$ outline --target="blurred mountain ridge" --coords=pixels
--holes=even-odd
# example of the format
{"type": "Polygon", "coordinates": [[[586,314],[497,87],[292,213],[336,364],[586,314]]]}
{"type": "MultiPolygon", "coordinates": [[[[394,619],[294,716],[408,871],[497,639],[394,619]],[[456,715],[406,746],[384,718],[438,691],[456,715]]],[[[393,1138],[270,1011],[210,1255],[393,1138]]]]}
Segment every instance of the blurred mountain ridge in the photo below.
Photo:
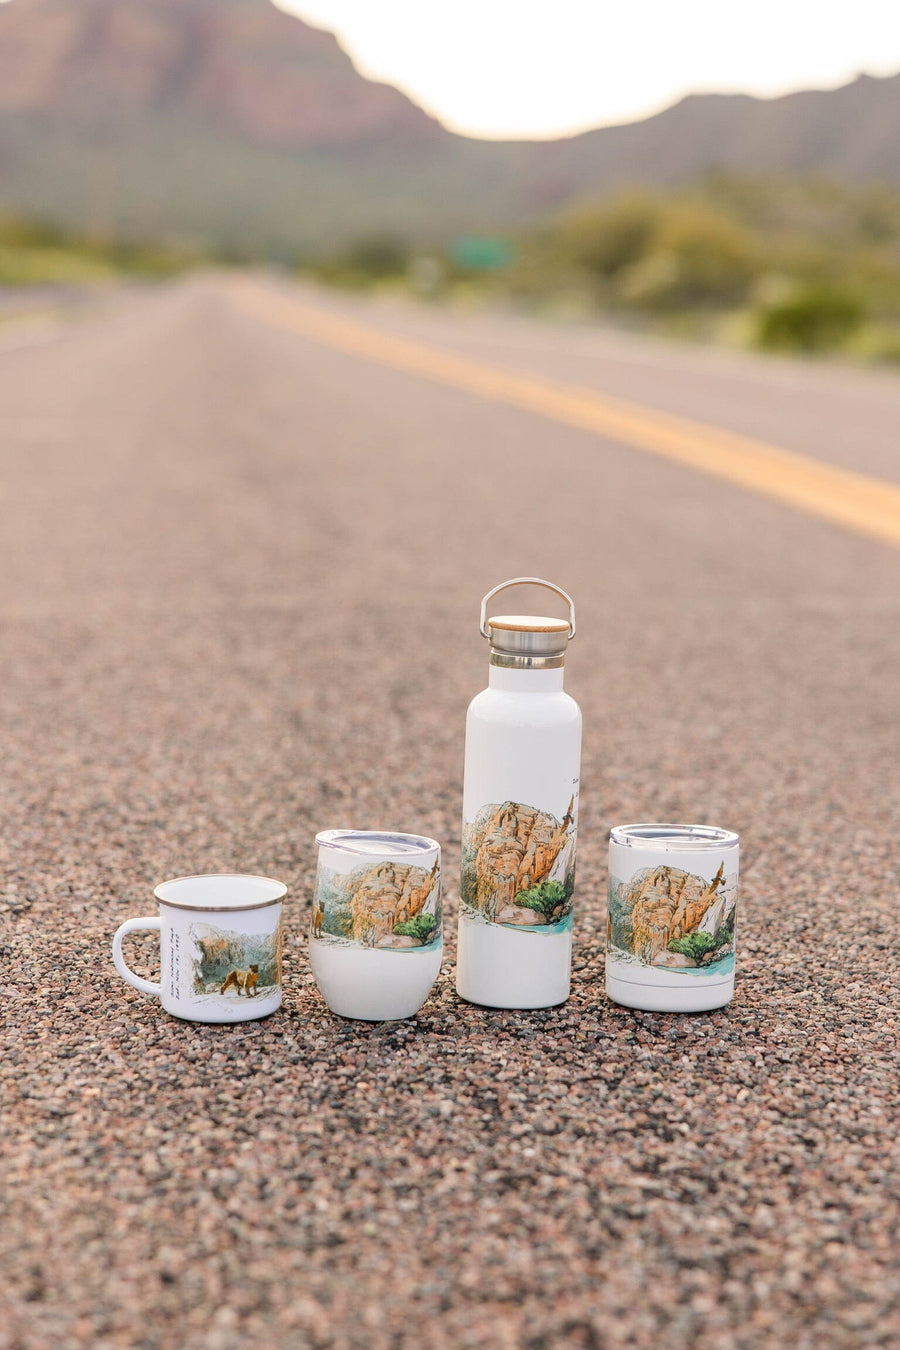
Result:
{"type": "Polygon", "coordinates": [[[900,182],[900,77],[860,77],[837,91],[804,91],[767,101],[743,95],[694,95],[645,120],[548,142],[489,142],[452,134],[397,89],[362,77],[334,37],[263,0],[13,0],[0,6],[0,205],[103,235],[192,239],[248,250],[289,254],[388,231],[419,243],[442,242],[463,231],[501,229],[545,216],[572,200],[605,195],[627,184],[675,185],[712,171],[820,174],[848,182],[900,182]]]}
{"type": "Polygon", "coordinates": [[[151,117],[163,110],[210,123],[248,141],[285,145],[345,145],[389,136],[398,145],[407,140],[431,140],[442,135],[440,125],[395,88],[360,78],[332,34],[303,23],[263,0],[17,0],[0,9],[0,113],[32,113],[55,122],[65,118],[87,127],[104,127],[112,117],[151,117]]]}

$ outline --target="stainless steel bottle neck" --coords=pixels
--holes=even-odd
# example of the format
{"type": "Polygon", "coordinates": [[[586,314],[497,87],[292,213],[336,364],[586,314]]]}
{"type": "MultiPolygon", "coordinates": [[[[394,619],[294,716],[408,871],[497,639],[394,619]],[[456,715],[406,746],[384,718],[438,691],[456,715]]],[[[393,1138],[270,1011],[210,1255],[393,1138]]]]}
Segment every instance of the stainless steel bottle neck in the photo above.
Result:
{"type": "Polygon", "coordinates": [[[528,670],[543,670],[560,668],[564,666],[565,658],[565,652],[543,655],[520,653],[512,653],[491,647],[490,656],[490,665],[507,669],[528,670]]]}

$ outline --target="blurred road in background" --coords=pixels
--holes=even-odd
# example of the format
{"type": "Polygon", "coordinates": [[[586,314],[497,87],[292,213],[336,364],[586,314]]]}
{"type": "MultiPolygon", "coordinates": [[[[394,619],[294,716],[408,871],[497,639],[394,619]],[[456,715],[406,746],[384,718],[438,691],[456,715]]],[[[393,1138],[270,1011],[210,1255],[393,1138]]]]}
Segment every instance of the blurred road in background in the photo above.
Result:
{"type": "MultiPolygon", "coordinates": [[[[210,279],[125,296],[94,317],[60,324],[37,344],[0,346],[0,598],[4,743],[0,990],[4,1018],[0,1347],[346,1347],[363,1350],[834,1347],[889,1346],[900,1341],[897,898],[900,552],[888,543],[900,473],[900,380],[874,373],[669,347],[592,330],[331,297],[279,282],[210,279]],[[460,1004],[452,989],[464,712],[488,673],[477,608],[488,587],[517,574],[545,575],[575,595],[579,624],[566,681],[585,713],[574,992],[563,1009],[499,1014],[460,1004]],[[743,844],[737,999],[720,1014],[675,1017],[618,1010],[602,994],[607,828],[638,819],[707,821],[740,830],[743,844]],[[445,841],[448,956],[434,996],[408,1025],[344,1024],[326,1012],[307,971],[305,935],[317,829],[341,826],[418,830],[445,841]],[[267,1022],[222,1028],[178,1024],[114,975],[108,943],[122,918],[153,911],[152,885],[170,876],[224,869],[266,873],[289,884],[286,1008],[267,1022]],[[765,478],[751,489],[685,462],[698,442],[765,478]],[[804,510],[779,498],[779,471],[797,473],[804,510]]],[[[149,937],[134,963],[154,969],[149,937]]]]}

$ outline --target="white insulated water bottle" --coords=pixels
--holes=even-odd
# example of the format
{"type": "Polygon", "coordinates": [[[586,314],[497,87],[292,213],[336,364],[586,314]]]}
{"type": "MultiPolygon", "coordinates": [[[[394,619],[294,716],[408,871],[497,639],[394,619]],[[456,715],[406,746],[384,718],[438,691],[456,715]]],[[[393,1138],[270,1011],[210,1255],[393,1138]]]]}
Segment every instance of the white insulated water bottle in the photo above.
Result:
{"type": "Polygon", "coordinates": [[[568,643],[576,632],[572,598],[559,588],[538,578],[516,578],[492,589],[481,603],[481,632],[491,645],[489,684],[471,703],[467,714],[457,972],[457,993],[466,1001],[494,1008],[537,1009],[562,1004],[570,992],[573,902],[582,720],[577,703],[563,690],[563,667],[568,643]],[[530,615],[487,616],[488,605],[499,592],[521,584],[544,586],[565,600],[570,610],[566,620],[530,615]]]}

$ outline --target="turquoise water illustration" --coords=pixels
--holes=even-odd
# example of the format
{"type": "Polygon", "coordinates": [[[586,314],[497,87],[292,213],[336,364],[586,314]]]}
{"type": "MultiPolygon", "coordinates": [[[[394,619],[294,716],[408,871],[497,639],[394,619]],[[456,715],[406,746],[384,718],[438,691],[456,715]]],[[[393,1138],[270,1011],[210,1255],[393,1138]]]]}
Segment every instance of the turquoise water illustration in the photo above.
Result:
{"type": "MultiPolygon", "coordinates": [[[[733,950],[719,960],[700,966],[671,969],[670,973],[692,978],[725,977],[735,970],[735,954],[733,950]]],[[[642,961],[629,952],[610,944],[607,949],[609,958],[619,964],[646,969],[649,963],[642,961]]]]}
{"type": "MultiPolygon", "coordinates": [[[[504,923],[499,926],[513,928],[518,931],[547,936],[573,930],[574,916],[571,910],[567,915],[557,922],[551,924],[533,925],[522,923],[504,923]]],[[[460,911],[461,917],[468,922],[495,925],[493,921],[485,918],[483,914],[467,905],[461,904],[460,911]]]]}

